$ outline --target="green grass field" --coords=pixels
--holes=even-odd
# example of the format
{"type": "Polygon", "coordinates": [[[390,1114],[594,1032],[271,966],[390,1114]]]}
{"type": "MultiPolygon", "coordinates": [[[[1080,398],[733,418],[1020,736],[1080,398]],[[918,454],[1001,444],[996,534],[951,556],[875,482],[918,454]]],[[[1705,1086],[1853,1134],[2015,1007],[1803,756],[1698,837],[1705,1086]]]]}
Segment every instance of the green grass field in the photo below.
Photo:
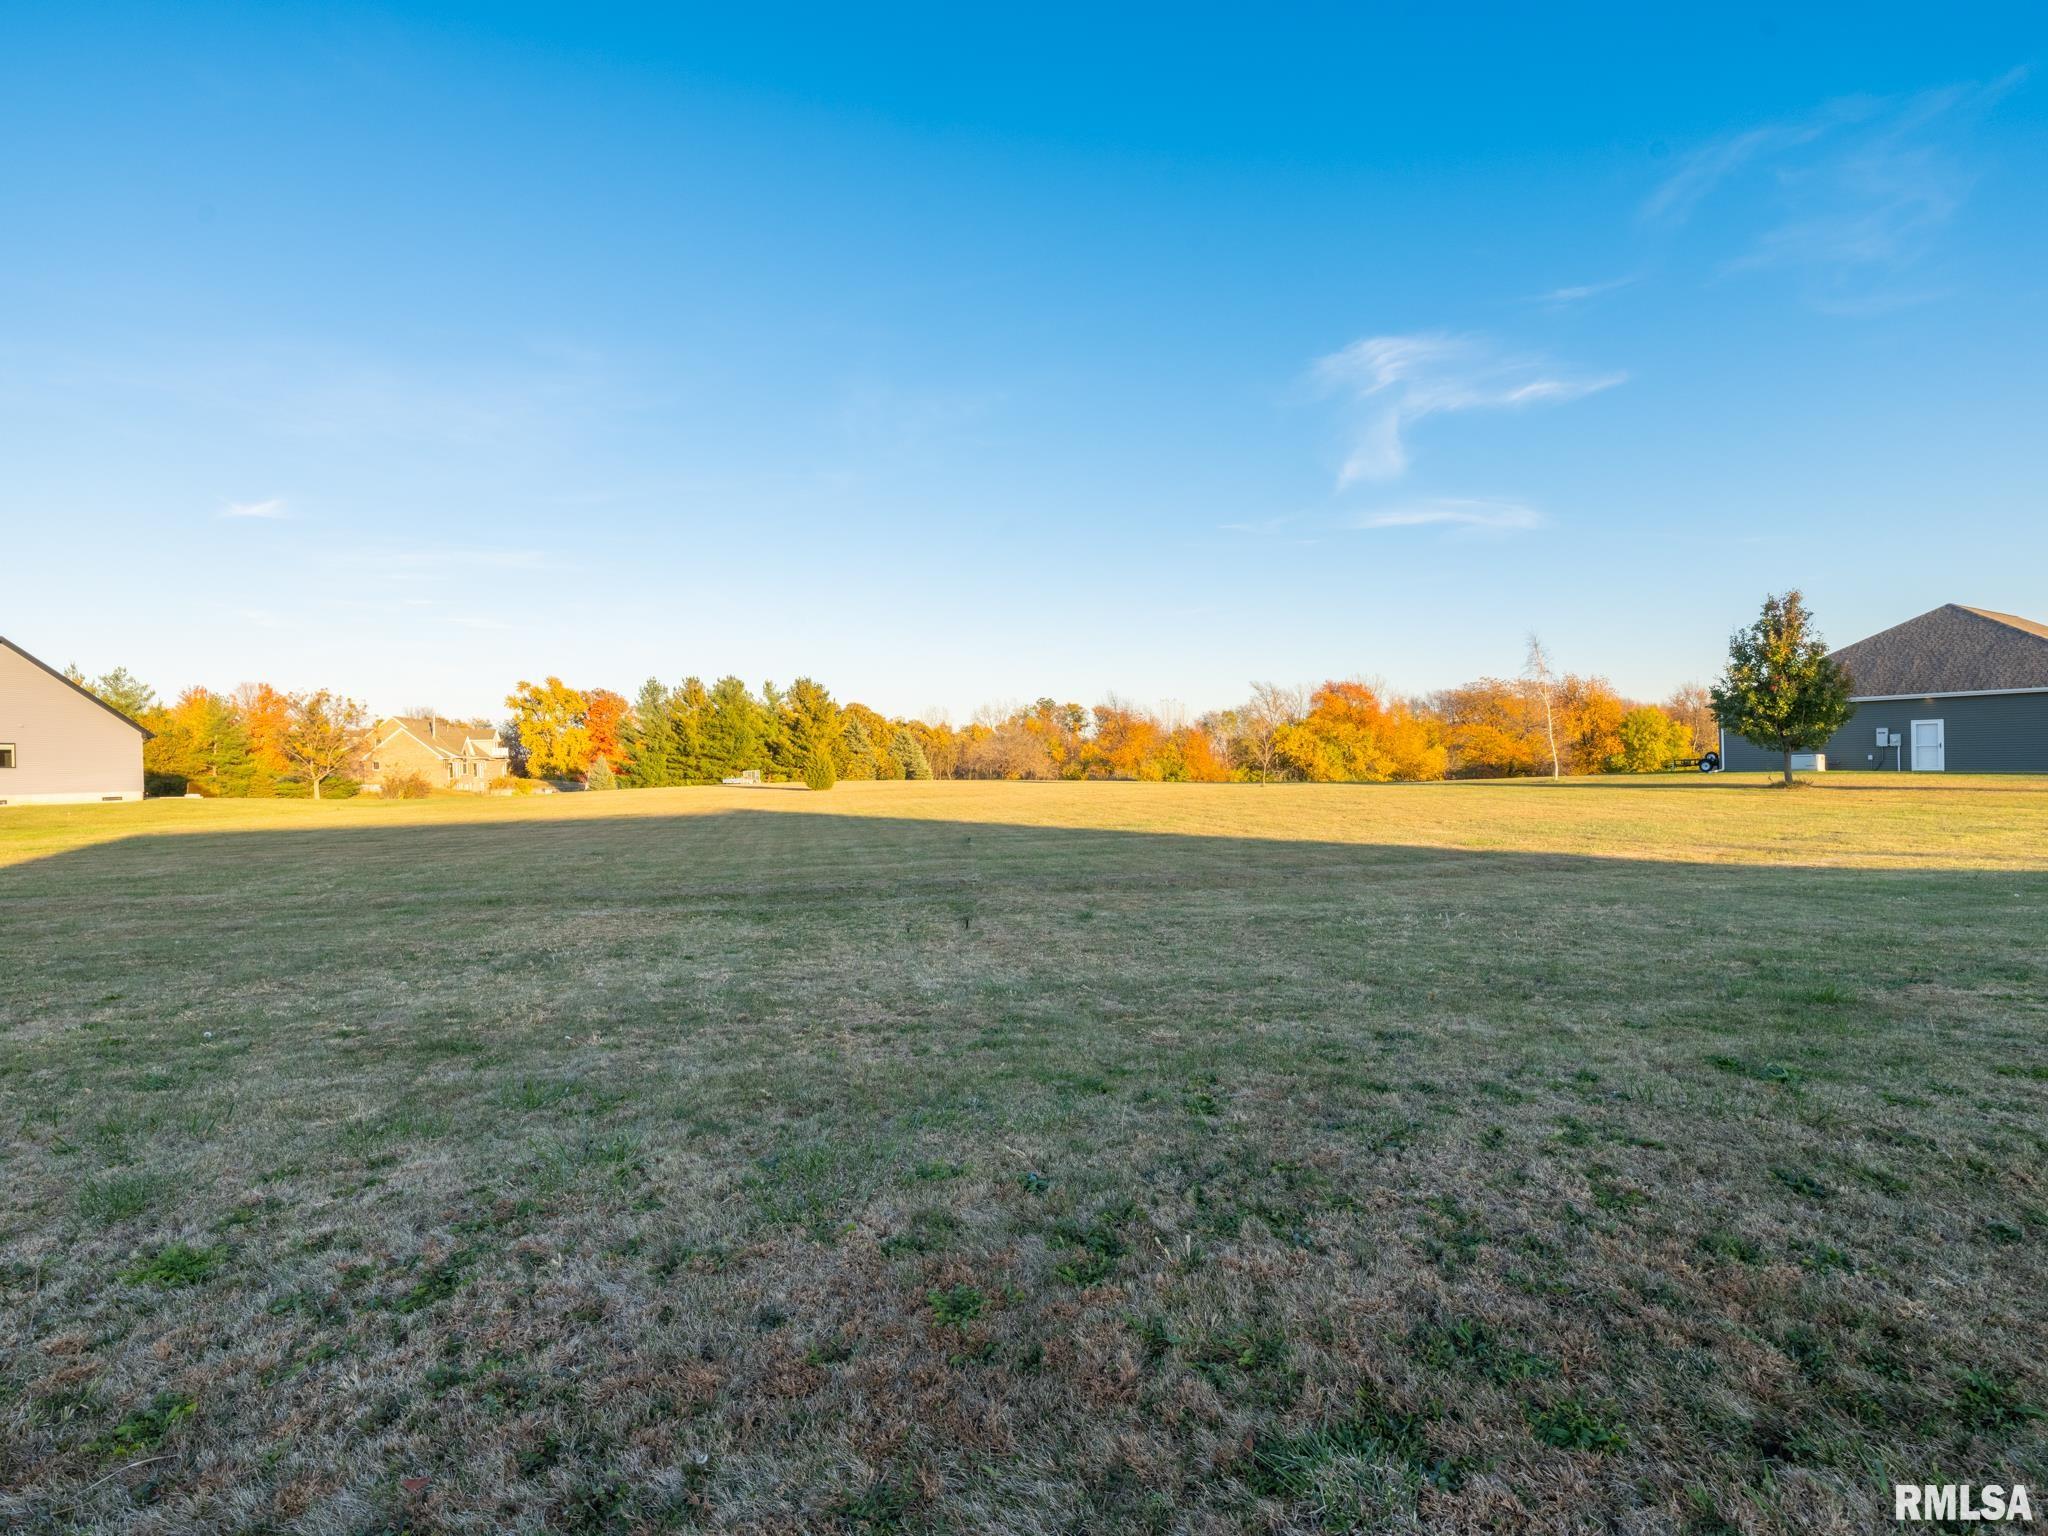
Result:
{"type": "Polygon", "coordinates": [[[170,803],[0,812],[0,1524],[19,1531],[1501,1531],[1864,1532],[1889,1526],[1891,1481],[2048,1482],[2048,781],[1836,777],[1791,793],[1733,779],[1404,786],[846,785],[828,795],[682,789],[511,801],[170,803]]]}

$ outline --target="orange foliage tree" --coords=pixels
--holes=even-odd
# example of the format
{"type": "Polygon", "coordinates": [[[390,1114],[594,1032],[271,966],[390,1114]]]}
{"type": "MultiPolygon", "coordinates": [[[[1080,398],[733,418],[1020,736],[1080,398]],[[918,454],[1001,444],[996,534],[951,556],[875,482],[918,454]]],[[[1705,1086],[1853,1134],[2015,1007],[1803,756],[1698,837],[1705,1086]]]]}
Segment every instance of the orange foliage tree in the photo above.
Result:
{"type": "Polygon", "coordinates": [[[1356,681],[1329,681],[1313,692],[1306,716],[1279,728],[1276,739],[1277,757],[1293,775],[1312,782],[1373,782],[1443,778],[1449,756],[1439,722],[1399,701],[1384,702],[1370,685],[1356,681]]]}
{"type": "Polygon", "coordinates": [[[584,692],[583,727],[587,737],[588,752],[586,762],[593,763],[601,756],[615,772],[630,765],[630,750],[625,739],[627,726],[631,716],[631,705],[623,695],[607,689],[599,688],[584,692]]]}

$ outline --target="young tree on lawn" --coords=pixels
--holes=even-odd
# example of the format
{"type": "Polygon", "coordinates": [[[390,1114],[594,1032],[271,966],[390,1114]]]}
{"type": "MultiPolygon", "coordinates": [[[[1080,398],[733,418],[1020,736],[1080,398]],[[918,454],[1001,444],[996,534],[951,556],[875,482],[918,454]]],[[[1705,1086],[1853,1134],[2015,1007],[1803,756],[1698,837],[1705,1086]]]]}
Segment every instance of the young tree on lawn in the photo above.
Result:
{"type": "Polygon", "coordinates": [[[353,700],[335,695],[324,689],[313,693],[295,695],[291,697],[290,719],[280,744],[285,757],[306,776],[314,799],[320,799],[323,782],[341,769],[358,751],[365,735],[366,719],[362,705],[353,700]]]}
{"type": "Polygon", "coordinates": [[[1539,637],[1532,632],[1528,638],[1524,672],[1533,692],[1541,701],[1553,779],[1561,776],[1552,698],[1553,688],[1553,669],[1548,654],[1539,637]]]}
{"type": "Polygon", "coordinates": [[[1793,783],[1792,753],[1819,749],[1852,715],[1850,676],[1832,657],[1814,626],[1799,590],[1766,598],[1757,622],[1731,636],[1728,669],[1709,691],[1719,724],[1756,744],[1782,753],[1784,784],[1793,783]]]}
{"type": "Polygon", "coordinates": [[[591,761],[586,773],[586,789],[590,791],[616,790],[619,786],[618,779],[612,768],[609,759],[602,753],[598,753],[591,761]]]}

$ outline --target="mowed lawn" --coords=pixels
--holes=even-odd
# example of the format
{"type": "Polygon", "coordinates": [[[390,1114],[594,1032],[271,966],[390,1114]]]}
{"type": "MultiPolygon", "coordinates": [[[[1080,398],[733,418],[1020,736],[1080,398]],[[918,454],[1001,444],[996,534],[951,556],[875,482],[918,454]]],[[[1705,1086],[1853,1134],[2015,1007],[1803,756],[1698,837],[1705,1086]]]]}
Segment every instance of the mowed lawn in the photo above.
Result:
{"type": "Polygon", "coordinates": [[[174,803],[0,812],[0,1520],[15,1531],[1386,1531],[1865,1532],[1889,1526],[1891,1481],[2048,1482],[2048,781],[1838,777],[1790,793],[1738,778],[1431,786],[845,785],[827,795],[686,789],[494,802],[174,803]]]}

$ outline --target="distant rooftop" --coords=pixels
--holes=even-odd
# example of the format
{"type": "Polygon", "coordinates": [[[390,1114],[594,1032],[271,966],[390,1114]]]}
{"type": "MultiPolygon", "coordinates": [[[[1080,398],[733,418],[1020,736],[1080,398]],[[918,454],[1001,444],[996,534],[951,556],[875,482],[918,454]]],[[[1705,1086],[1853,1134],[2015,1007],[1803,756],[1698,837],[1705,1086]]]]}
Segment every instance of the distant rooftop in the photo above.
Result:
{"type": "Polygon", "coordinates": [[[1848,669],[1857,696],[1877,696],[2048,688],[2048,625],[1992,610],[1949,603],[1834,652],[1835,659],[1848,669]]]}

